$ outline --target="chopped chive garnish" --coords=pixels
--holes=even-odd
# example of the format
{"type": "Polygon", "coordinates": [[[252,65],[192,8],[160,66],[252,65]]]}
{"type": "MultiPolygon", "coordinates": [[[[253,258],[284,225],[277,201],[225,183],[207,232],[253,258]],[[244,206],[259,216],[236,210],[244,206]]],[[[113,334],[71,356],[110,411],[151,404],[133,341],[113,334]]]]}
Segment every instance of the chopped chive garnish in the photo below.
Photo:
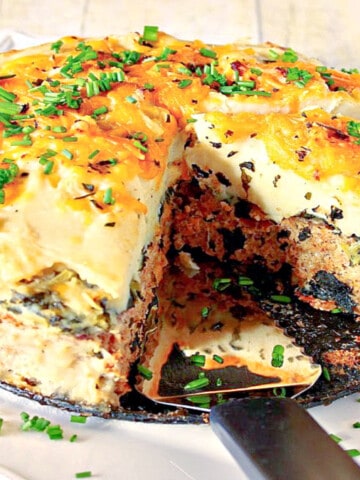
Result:
{"type": "Polygon", "coordinates": [[[145,143],[148,139],[148,137],[144,132],[138,131],[131,135],[131,138],[139,140],[141,143],[145,143]]]}
{"type": "Polygon", "coordinates": [[[351,75],[352,74],[356,74],[360,73],[359,70],[360,69],[355,68],[347,69],[345,68],[341,68],[342,73],[343,72],[351,75]]]}
{"type": "Polygon", "coordinates": [[[263,72],[261,72],[263,71],[257,68],[252,68],[251,67],[250,72],[258,76],[261,76],[263,72]]]}
{"type": "Polygon", "coordinates": [[[86,93],[88,97],[91,97],[95,95],[94,82],[87,82],[86,85],[86,93]]]}
{"type": "Polygon", "coordinates": [[[202,307],[201,312],[201,317],[203,318],[207,318],[210,312],[210,308],[205,306],[206,307],[202,307]]]}
{"type": "Polygon", "coordinates": [[[100,150],[97,149],[95,150],[89,154],[88,159],[92,159],[101,152],[100,151],[100,150]]]}
{"type": "Polygon", "coordinates": [[[170,68],[170,64],[166,63],[161,63],[160,65],[160,63],[156,65],[156,70],[160,71],[158,70],[162,69],[166,69],[170,68]]]}
{"type": "Polygon", "coordinates": [[[153,88],[155,88],[153,84],[149,83],[145,83],[143,86],[143,89],[151,91],[155,89],[153,88]]]}
{"type": "Polygon", "coordinates": [[[195,390],[203,388],[209,385],[210,381],[208,378],[204,377],[196,379],[192,381],[191,381],[184,386],[184,390],[188,391],[191,390],[195,390]]]}
{"type": "Polygon", "coordinates": [[[185,80],[181,80],[178,84],[178,88],[183,89],[191,85],[192,84],[192,80],[190,79],[183,79],[185,80]]]}
{"type": "Polygon", "coordinates": [[[57,153],[57,152],[51,149],[47,149],[45,153],[42,155],[46,158],[50,158],[56,155],[57,153]]]}
{"type": "Polygon", "coordinates": [[[331,381],[331,378],[330,373],[327,367],[322,367],[322,374],[325,379],[325,380],[330,381],[331,381]]]}
{"type": "Polygon", "coordinates": [[[6,101],[2,101],[4,102],[0,102],[0,113],[8,115],[12,115],[19,114],[22,110],[22,105],[6,101]]]}
{"type": "Polygon", "coordinates": [[[15,128],[15,127],[21,131],[21,127],[17,126],[12,124],[10,120],[11,120],[11,117],[9,115],[5,114],[0,114],[0,122],[2,123],[11,130],[15,128]]]}
{"type": "Polygon", "coordinates": [[[20,140],[15,141],[11,142],[11,146],[30,146],[32,145],[32,141],[30,136],[28,135],[24,135],[24,137],[20,140]]]}
{"type": "Polygon", "coordinates": [[[298,87],[303,88],[313,77],[311,73],[309,71],[300,69],[297,67],[289,67],[287,71],[286,79],[289,81],[293,81],[298,87]]]}
{"type": "Polygon", "coordinates": [[[84,472],[79,472],[75,474],[75,478],[88,478],[92,476],[92,472],[90,471],[82,471],[84,472]]]}
{"type": "Polygon", "coordinates": [[[44,174],[49,175],[51,173],[52,173],[53,168],[54,164],[54,162],[50,160],[47,160],[46,164],[44,166],[44,174]]]}
{"type": "Polygon", "coordinates": [[[27,134],[29,134],[35,131],[35,127],[34,127],[30,125],[26,126],[22,128],[22,133],[27,134]]]}
{"type": "Polygon", "coordinates": [[[192,364],[199,366],[204,366],[206,360],[205,355],[195,354],[190,357],[190,359],[192,364]]]}
{"type": "Polygon", "coordinates": [[[93,72],[90,72],[89,74],[89,78],[94,81],[98,81],[99,80],[93,72]]]}
{"type": "Polygon", "coordinates": [[[220,387],[224,384],[223,383],[221,378],[217,378],[215,384],[216,382],[216,386],[218,387],[220,387]]]}
{"type": "Polygon", "coordinates": [[[280,387],[273,389],[273,394],[275,397],[282,398],[286,397],[286,388],[284,387],[278,388],[280,387]]]}
{"type": "Polygon", "coordinates": [[[218,291],[223,291],[231,285],[232,280],[229,278],[216,278],[213,283],[213,288],[218,291]]]}
{"type": "Polygon", "coordinates": [[[360,139],[360,122],[357,122],[352,120],[347,123],[347,132],[349,135],[360,139]]]}
{"type": "Polygon", "coordinates": [[[19,167],[11,160],[4,159],[2,163],[8,164],[7,168],[4,168],[0,169],[0,204],[4,204],[5,202],[5,190],[3,189],[4,185],[5,185],[12,182],[15,178],[19,172],[19,167]]]}
{"type": "Polygon", "coordinates": [[[226,402],[226,399],[225,399],[223,394],[221,393],[217,393],[216,395],[217,401],[217,405],[222,404],[226,402]]]}
{"type": "Polygon", "coordinates": [[[73,434],[70,438],[69,441],[72,443],[76,441],[78,437],[77,434],[73,434]]]}
{"type": "Polygon", "coordinates": [[[105,192],[103,198],[104,203],[110,205],[114,204],[115,203],[115,199],[113,197],[112,192],[112,188],[107,188],[105,192]]]}
{"type": "Polygon", "coordinates": [[[126,50],[122,52],[120,57],[123,63],[127,65],[133,65],[137,63],[140,59],[141,57],[141,53],[133,50],[126,50]]]}
{"type": "Polygon", "coordinates": [[[220,356],[216,354],[214,354],[212,358],[213,358],[214,361],[220,364],[222,364],[224,361],[224,359],[220,356]]]}
{"type": "Polygon", "coordinates": [[[108,108],[106,106],[102,106],[98,108],[93,111],[92,115],[95,116],[96,116],[107,113],[108,112],[108,108]]]}
{"type": "MultiPolygon", "coordinates": [[[[123,63],[122,62],[114,61],[109,61],[108,64],[110,66],[121,68],[123,67],[123,63]]],[[[101,67],[99,68],[103,68],[107,65],[103,64],[101,66],[99,65],[101,67]]],[[[97,63],[99,64],[99,62],[97,63]]]]}
{"type": "Polygon", "coordinates": [[[283,366],[284,360],[284,350],[285,350],[283,345],[275,345],[273,348],[272,352],[272,356],[271,365],[274,367],[279,368],[283,366]]]}
{"type": "MultiPolygon", "coordinates": [[[[13,125],[10,123],[5,125],[9,128],[6,128],[3,132],[3,138],[7,138],[24,132],[22,132],[22,127],[18,125],[13,125]]],[[[1,120],[1,116],[0,118],[1,120]]],[[[2,123],[4,123],[3,121],[2,123]]]]}
{"type": "Polygon", "coordinates": [[[340,443],[342,440],[342,438],[334,434],[329,434],[330,438],[336,443],[340,443]]]}
{"type": "Polygon", "coordinates": [[[60,126],[54,126],[52,129],[53,132],[58,133],[65,133],[67,130],[68,129],[64,126],[58,125],[60,126]]]}
{"type": "Polygon", "coordinates": [[[192,74],[191,70],[184,66],[180,66],[177,70],[180,74],[181,73],[188,75],[192,75],[192,74]]]}
{"type": "Polygon", "coordinates": [[[14,115],[12,116],[12,120],[22,120],[31,119],[35,117],[35,115],[31,114],[17,114],[19,115],[14,115]]]}
{"type": "Polygon", "coordinates": [[[360,428],[360,422],[357,422],[353,423],[353,428],[357,429],[360,428]]]}
{"type": "Polygon", "coordinates": [[[192,395],[194,396],[185,397],[187,398],[185,399],[194,404],[201,405],[203,406],[211,403],[211,396],[209,395],[192,395]]]}
{"type": "Polygon", "coordinates": [[[20,416],[23,422],[27,421],[30,417],[30,415],[26,412],[22,412],[21,411],[20,416]]]}
{"type": "Polygon", "coordinates": [[[336,308],[333,309],[329,312],[333,314],[338,314],[342,313],[342,309],[337,307],[338,308],[336,308]]]}
{"type": "Polygon", "coordinates": [[[152,371],[143,365],[139,364],[137,366],[137,370],[139,374],[145,378],[147,380],[151,380],[153,375],[152,371]]]}
{"type": "Polygon", "coordinates": [[[70,420],[73,423],[78,423],[85,424],[87,421],[87,417],[82,415],[71,415],[70,420]]]}
{"type": "Polygon", "coordinates": [[[22,412],[20,416],[23,422],[21,426],[21,430],[24,431],[34,431],[43,432],[49,428],[50,422],[50,421],[42,417],[35,416],[31,417],[26,413],[22,412]]]}
{"type": "Polygon", "coordinates": [[[270,59],[272,60],[276,60],[278,59],[280,55],[275,50],[271,49],[270,49],[268,53],[270,59]]]}
{"type": "Polygon", "coordinates": [[[138,140],[134,140],[133,145],[140,150],[146,153],[148,150],[148,148],[141,143],[142,142],[138,140]]]}
{"type": "Polygon", "coordinates": [[[213,50],[206,48],[200,48],[199,51],[202,56],[215,59],[217,57],[217,53],[213,50]]]}
{"type": "Polygon", "coordinates": [[[0,431],[1,431],[3,424],[4,421],[3,418],[0,417],[0,431]]]}
{"type": "Polygon", "coordinates": [[[270,296],[270,300],[274,302],[286,304],[291,303],[291,299],[289,296],[285,295],[279,295],[275,294],[270,296]]]}
{"type": "Polygon", "coordinates": [[[59,53],[60,49],[63,44],[63,41],[59,40],[57,41],[53,43],[52,43],[50,48],[56,52],[54,53],[59,53]]]}
{"type": "Polygon", "coordinates": [[[254,281],[250,278],[246,276],[239,276],[238,280],[238,284],[241,286],[250,286],[254,284],[254,281]]]}
{"type": "Polygon", "coordinates": [[[141,39],[142,41],[151,42],[156,42],[158,39],[158,26],[144,26],[143,34],[141,39]]]}
{"type": "Polygon", "coordinates": [[[67,149],[63,149],[61,152],[64,156],[70,160],[74,159],[73,158],[73,156],[72,152],[71,152],[67,149]]]}
{"type": "Polygon", "coordinates": [[[8,165],[8,167],[9,168],[0,170],[0,186],[2,186],[7,183],[9,183],[14,180],[16,176],[19,172],[19,167],[13,162],[14,161],[9,159],[5,159],[4,158],[3,163],[8,165]]]}
{"type": "Polygon", "coordinates": [[[35,423],[35,428],[37,431],[41,431],[41,432],[46,430],[50,424],[50,421],[44,418],[41,417],[37,419],[35,423]]]}
{"type": "Polygon", "coordinates": [[[1,87],[0,88],[0,98],[2,98],[4,100],[9,102],[13,102],[16,98],[16,94],[12,93],[1,87]]]}
{"type": "Polygon", "coordinates": [[[315,70],[317,71],[315,72],[322,73],[326,73],[327,71],[327,67],[325,66],[317,66],[315,70]]]}
{"type": "Polygon", "coordinates": [[[239,80],[236,82],[236,86],[240,88],[243,88],[247,90],[252,90],[255,86],[256,85],[254,81],[252,80],[246,80],[248,81],[243,80],[239,80]]]}
{"type": "Polygon", "coordinates": [[[128,96],[124,99],[130,103],[133,103],[131,104],[137,103],[136,97],[135,99],[133,96],[128,96]]]}
{"type": "Polygon", "coordinates": [[[43,108],[40,108],[36,110],[36,113],[40,115],[46,116],[50,116],[55,115],[59,116],[64,114],[64,110],[59,109],[54,105],[50,104],[43,108]]]}
{"type": "Polygon", "coordinates": [[[357,449],[349,449],[345,450],[345,451],[349,456],[353,458],[359,456],[360,456],[360,451],[357,449]]]}
{"type": "Polygon", "coordinates": [[[289,62],[293,63],[297,61],[298,60],[298,56],[295,51],[291,49],[288,49],[282,54],[281,59],[284,62],[289,62]]]}
{"type": "Polygon", "coordinates": [[[235,83],[235,85],[224,86],[220,87],[220,92],[224,94],[225,94],[245,95],[250,96],[265,96],[270,97],[271,93],[266,91],[260,90],[241,90],[237,88],[235,83]]]}
{"type": "Polygon", "coordinates": [[[77,142],[78,138],[75,136],[67,136],[69,137],[64,137],[61,139],[65,142],[77,142]]]}
{"type": "Polygon", "coordinates": [[[60,425],[49,425],[47,429],[46,428],[46,432],[51,440],[59,440],[63,438],[63,431],[60,425]]]}
{"type": "Polygon", "coordinates": [[[157,58],[156,56],[156,60],[160,61],[167,60],[167,59],[169,55],[177,53],[177,51],[168,47],[165,47],[162,52],[157,58]]]}

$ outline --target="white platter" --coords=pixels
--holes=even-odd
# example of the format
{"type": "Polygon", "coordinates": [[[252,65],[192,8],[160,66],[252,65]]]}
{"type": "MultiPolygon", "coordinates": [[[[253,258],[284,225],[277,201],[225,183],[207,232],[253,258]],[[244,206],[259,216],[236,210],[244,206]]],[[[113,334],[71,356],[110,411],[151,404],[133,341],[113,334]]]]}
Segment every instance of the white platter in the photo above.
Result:
{"type": "MultiPolygon", "coordinates": [[[[4,421],[0,436],[0,480],[63,480],[75,478],[77,472],[91,471],[93,479],[120,480],[223,480],[249,480],[212,431],[210,425],[173,425],[141,423],[121,420],[105,420],[97,418],[89,418],[85,424],[71,423],[69,413],[50,407],[40,405],[33,401],[24,399],[4,391],[0,391],[0,415],[4,421]],[[20,431],[22,422],[20,415],[24,410],[30,415],[44,416],[54,424],[60,424],[64,432],[64,439],[51,441],[45,433],[20,431]],[[77,434],[77,440],[71,443],[69,439],[73,434],[77,434]]],[[[342,438],[341,446],[346,449],[360,448],[360,430],[352,427],[353,423],[360,420],[360,393],[335,401],[329,406],[321,406],[310,409],[310,413],[328,433],[332,433],[342,438]]],[[[355,460],[360,466],[360,458],[355,460]]]]}

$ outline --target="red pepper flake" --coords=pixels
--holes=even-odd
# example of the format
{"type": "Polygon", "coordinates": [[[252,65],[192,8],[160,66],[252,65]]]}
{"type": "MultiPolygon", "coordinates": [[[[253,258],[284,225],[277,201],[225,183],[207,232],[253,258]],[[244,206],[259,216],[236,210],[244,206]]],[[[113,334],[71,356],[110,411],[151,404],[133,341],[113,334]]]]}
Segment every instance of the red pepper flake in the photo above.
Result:
{"type": "Polygon", "coordinates": [[[320,181],[320,172],[316,169],[314,172],[313,176],[316,181],[320,181]]]}

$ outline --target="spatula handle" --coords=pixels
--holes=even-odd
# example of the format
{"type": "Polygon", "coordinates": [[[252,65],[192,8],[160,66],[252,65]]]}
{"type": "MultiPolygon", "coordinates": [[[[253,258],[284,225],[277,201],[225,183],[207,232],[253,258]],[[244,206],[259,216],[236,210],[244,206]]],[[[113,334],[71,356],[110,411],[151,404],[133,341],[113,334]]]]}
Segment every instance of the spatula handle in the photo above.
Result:
{"type": "Polygon", "coordinates": [[[215,432],[237,461],[250,480],[360,480],[360,469],[344,450],[326,433],[306,411],[293,400],[286,398],[247,398],[238,400],[233,400],[215,407],[211,410],[210,421],[215,432]]]}

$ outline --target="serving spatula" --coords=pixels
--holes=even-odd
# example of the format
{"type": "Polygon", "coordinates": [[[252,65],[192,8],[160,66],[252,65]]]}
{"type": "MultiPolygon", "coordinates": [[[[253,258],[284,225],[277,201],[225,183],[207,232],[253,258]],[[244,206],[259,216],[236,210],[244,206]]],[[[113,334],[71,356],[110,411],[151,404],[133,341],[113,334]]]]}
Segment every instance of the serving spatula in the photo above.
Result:
{"type": "Polygon", "coordinates": [[[310,415],[307,411],[290,398],[271,398],[246,398],[239,400],[231,400],[211,410],[210,421],[214,431],[236,460],[250,480],[337,480],[341,479],[352,480],[360,480],[360,469],[345,451],[341,449],[310,415]]]}
{"type": "Polygon", "coordinates": [[[193,277],[191,286],[185,274],[178,272],[175,276],[168,277],[162,298],[160,325],[149,332],[145,353],[139,366],[140,375],[137,389],[148,398],[158,403],[210,413],[210,422],[215,432],[233,455],[250,479],[330,480],[339,478],[360,479],[360,470],[355,463],[317,424],[308,413],[292,399],[312,386],[321,375],[321,367],[313,362],[262,310],[254,300],[245,295],[241,298],[234,298],[212,290],[201,275],[193,277]]]}

